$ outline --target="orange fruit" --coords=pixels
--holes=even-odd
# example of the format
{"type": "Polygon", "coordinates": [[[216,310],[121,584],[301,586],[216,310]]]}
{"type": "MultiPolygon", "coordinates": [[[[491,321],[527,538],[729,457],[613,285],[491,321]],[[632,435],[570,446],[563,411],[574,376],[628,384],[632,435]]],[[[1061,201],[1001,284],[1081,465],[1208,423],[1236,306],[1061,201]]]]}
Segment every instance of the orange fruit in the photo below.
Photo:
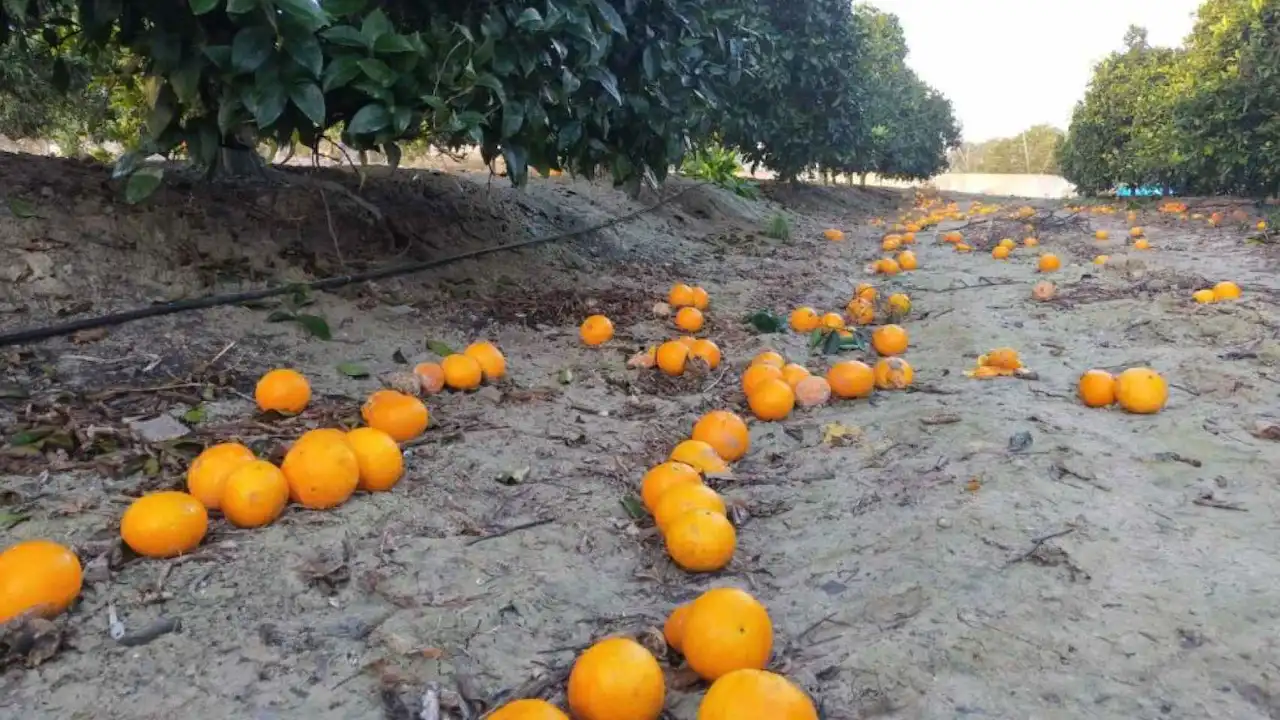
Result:
{"type": "Polygon", "coordinates": [[[442,360],[441,365],[446,386],[454,390],[464,391],[473,390],[479,387],[484,376],[482,365],[474,358],[467,355],[455,353],[447,356],[442,360]]]}
{"type": "Polygon", "coordinates": [[[0,625],[29,611],[46,618],[51,618],[65,611],[78,596],[82,588],[82,566],[77,556],[71,549],[50,540],[27,540],[12,545],[0,553],[0,625]]]}
{"type": "Polygon", "coordinates": [[[1092,369],[1085,372],[1080,378],[1078,386],[1078,393],[1081,400],[1087,407],[1102,407],[1110,405],[1115,402],[1115,379],[1110,373],[1103,370],[1092,369]]]}
{"type": "Polygon", "coordinates": [[[224,494],[221,500],[222,513],[232,524],[242,528],[253,528],[265,526],[277,519],[283,512],[289,500],[289,486],[281,470],[272,463],[261,460],[255,460],[234,470],[226,480],[224,494]]]}
{"type": "Polygon", "coordinates": [[[783,379],[766,379],[756,385],[748,395],[748,405],[757,418],[768,421],[773,421],[785,419],[793,409],[795,404],[795,395],[793,389],[783,379]]]}
{"type": "Polygon", "coordinates": [[[1056,255],[1049,253],[1042,254],[1038,261],[1038,270],[1041,272],[1050,272],[1057,271],[1061,266],[1061,261],[1056,255]]]}
{"type": "Polygon", "coordinates": [[[875,378],[872,369],[864,363],[857,361],[844,361],[835,364],[828,369],[827,380],[833,394],[838,397],[847,399],[867,397],[871,395],[875,387],[875,378]]]}
{"type": "Polygon", "coordinates": [[[724,515],[727,511],[724,501],[716,491],[701,483],[694,484],[686,483],[669,489],[658,501],[653,512],[655,524],[664,535],[675,521],[686,513],[696,510],[706,510],[724,515]]]}
{"type": "Polygon", "coordinates": [[[875,319],[875,308],[872,302],[859,297],[850,302],[846,309],[850,319],[855,325],[864,326],[873,323],[875,319]]]}
{"type": "Polygon", "coordinates": [[[687,336],[682,336],[676,339],[676,341],[686,346],[691,351],[698,341],[697,337],[687,336]]]}
{"type": "Polygon", "coordinates": [[[718,347],[713,341],[706,339],[697,339],[690,348],[690,356],[706,363],[709,369],[713,369],[717,368],[721,360],[721,353],[718,347]]]}
{"type": "Polygon", "coordinates": [[[693,295],[693,307],[701,311],[706,310],[709,306],[709,294],[703,287],[695,287],[692,289],[693,295]]]}
{"type": "Polygon", "coordinates": [[[766,350],[756,355],[751,361],[751,365],[763,364],[768,365],[772,365],[780,369],[784,366],[786,362],[782,355],[772,350],[766,350]]]}
{"type": "Polygon", "coordinates": [[[663,530],[666,548],[673,561],[684,570],[691,572],[713,572],[723,569],[731,560],[736,544],[736,533],[733,526],[724,514],[705,509],[688,510],[669,522],[663,530]]]}
{"type": "Polygon", "coordinates": [[[821,327],[830,330],[836,330],[845,328],[844,319],[837,313],[833,312],[829,312],[822,315],[820,319],[821,327]]]}
{"type": "Polygon", "coordinates": [[[226,479],[230,473],[244,464],[254,461],[256,457],[250,449],[236,442],[227,442],[210,446],[200,453],[192,462],[187,473],[187,491],[209,510],[219,510],[226,479]]]}
{"type": "Polygon", "coordinates": [[[1005,347],[992,350],[984,356],[985,360],[980,364],[1007,370],[1016,370],[1023,367],[1019,353],[1014,349],[1005,347]]]}
{"type": "Polygon", "coordinates": [[[711,445],[704,441],[691,439],[683,441],[674,448],[668,460],[689,465],[702,474],[710,474],[727,472],[728,467],[724,459],[719,456],[711,445]]]}
{"type": "Polygon", "coordinates": [[[1028,237],[1023,240],[1023,245],[1026,247],[1034,247],[1038,246],[1039,242],[1037,238],[1033,237],[1028,237]]]}
{"type": "Polygon", "coordinates": [[[909,314],[911,307],[910,297],[902,293],[897,293],[890,296],[887,301],[891,311],[896,315],[900,317],[909,314]]]}
{"type": "Polygon", "coordinates": [[[821,324],[821,320],[818,314],[813,308],[807,307],[796,308],[790,315],[789,320],[790,326],[795,332],[806,333],[818,328],[821,324]]]}
{"type": "Polygon", "coordinates": [[[878,326],[872,333],[872,344],[877,353],[883,356],[899,355],[907,351],[908,345],[908,335],[905,329],[898,325],[891,325],[878,326]]]}
{"type": "Polygon", "coordinates": [[[1057,288],[1052,282],[1046,281],[1039,281],[1033,287],[1032,294],[1035,299],[1042,302],[1050,300],[1056,296],[1057,288]]]}
{"type": "Polygon", "coordinates": [[[1240,298],[1242,294],[1240,287],[1235,282],[1223,281],[1216,284],[1213,289],[1213,293],[1215,300],[1221,301],[1228,300],[1235,300],[1240,298]]]}
{"type": "Polygon", "coordinates": [[[871,285],[867,283],[861,283],[856,288],[855,293],[855,297],[863,300],[869,303],[874,303],[878,296],[876,289],[871,285]]]}
{"type": "Polygon", "coordinates": [[[694,288],[684,283],[676,283],[670,290],[668,296],[668,304],[675,308],[692,307],[695,303],[695,299],[694,288]]]}
{"type": "MultiPolygon", "coordinates": [[[[394,390],[381,390],[373,393],[363,405],[361,409],[361,415],[364,421],[369,427],[378,429],[389,435],[397,442],[405,442],[421,435],[429,425],[429,412],[420,399],[394,390]]],[[[463,358],[474,364],[470,358],[463,358]]],[[[445,373],[449,374],[448,365],[445,373]]],[[[478,375],[479,369],[477,364],[476,369],[478,375]]]]}
{"type": "Polygon", "coordinates": [[[585,319],[580,327],[580,337],[587,346],[600,346],[612,338],[614,334],[614,328],[612,322],[605,315],[592,315],[585,319]]]}
{"type": "Polygon", "coordinates": [[[908,250],[900,253],[896,256],[896,261],[902,271],[912,271],[918,269],[918,259],[912,251],[908,250]]]}
{"type": "Polygon", "coordinates": [[[311,395],[311,389],[308,381],[302,374],[290,369],[273,369],[262,376],[255,387],[254,397],[259,408],[264,412],[271,411],[288,414],[299,414],[308,405],[311,395]]]}
{"type": "Polygon", "coordinates": [[[1109,232],[1105,230],[1097,230],[1095,233],[1095,238],[1099,241],[1106,241],[1109,237],[1109,232]]]}
{"type": "Polygon", "coordinates": [[[683,374],[690,352],[689,346],[679,341],[667,341],[658,347],[656,353],[656,361],[660,370],[671,376],[678,376],[683,374]]]}
{"type": "Polygon", "coordinates": [[[684,625],[691,603],[685,603],[673,609],[663,626],[663,634],[668,646],[677,652],[681,652],[681,647],[684,631],[684,625]]]}
{"type": "Polygon", "coordinates": [[[1200,304],[1210,304],[1216,302],[1217,299],[1214,290],[1210,289],[1202,289],[1194,292],[1192,296],[1194,301],[1200,304]]]}
{"type": "Polygon", "coordinates": [[[702,313],[694,307],[683,307],[675,314],[675,325],[679,328],[687,332],[696,332],[702,329],[704,322],[704,317],[702,313]]]}
{"type": "Polygon", "coordinates": [[[346,435],[346,440],[356,457],[359,474],[358,489],[373,492],[389,490],[397,484],[403,473],[404,465],[402,452],[394,437],[383,430],[373,427],[362,427],[349,431],[346,435]]]}
{"type": "Polygon", "coordinates": [[[568,681],[567,694],[569,707],[575,720],[656,720],[662,712],[665,699],[665,682],[662,668],[650,652],[632,639],[616,637],[600,641],[583,652],[574,663],[568,681]]]}
{"type": "Polygon", "coordinates": [[[1010,248],[1004,245],[999,245],[992,249],[992,258],[1001,260],[1006,259],[1010,256],[1011,252],[1010,248]]]}
{"type": "Polygon", "coordinates": [[[1133,243],[1133,247],[1138,250],[1146,250],[1151,248],[1149,241],[1145,238],[1139,238],[1133,243]]]}
{"type": "Polygon", "coordinates": [[[895,235],[886,236],[882,241],[882,251],[891,252],[899,249],[902,243],[901,236],[895,235]]]}
{"type": "Polygon", "coordinates": [[[173,557],[190,551],[197,547],[206,534],[208,526],[208,515],[205,506],[189,494],[176,491],[161,491],[145,495],[133,501],[123,514],[120,527],[120,534],[125,543],[139,555],[158,558],[173,557]]]}
{"type": "Polygon", "coordinates": [[[897,262],[891,258],[883,258],[876,262],[875,269],[877,273],[888,275],[896,275],[902,270],[897,262]]]}
{"type": "Polygon", "coordinates": [[[797,383],[794,389],[796,404],[802,407],[812,407],[824,404],[829,400],[832,393],[831,387],[827,379],[817,376],[809,376],[797,383]]]}
{"type": "Polygon", "coordinates": [[[505,357],[493,342],[486,341],[478,341],[470,345],[463,351],[464,355],[476,361],[481,369],[485,380],[491,382],[501,379],[506,374],[506,362],[505,357]]]}
{"type": "Polygon", "coordinates": [[[745,395],[749,397],[763,381],[776,379],[780,381],[783,377],[783,372],[780,366],[775,366],[771,364],[755,364],[747,368],[742,377],[742,387],[745,395]]]}
{"type": "Polygon", "coordinates": [[[916,234],[917,230],[904,233],[902,237],[902,244],[906,245],[915,244],[916,240],[916,234]]]}
{"type": "Polygon", "coordinates": [[[747,668],[728,673],[715,680],[704,696],[699,706],[697,720],[818,720],[819,716],[813,702],[803,690],[782,676],[761,669],[747,668]]]}
{"type": "Polygon", "coordinates": [[[693,466],[680,462],[668,461],[655,466],[647,471],[642,478],[640,485],[640,492],[642,501],[646,509],[652,514],[663,495],[678,486],[691,484],[702,485],[702,479],[698,470],[693,466]]]}
{"type": "Polygon", "coordinates": [[[703,678],[713,681],[737,669],[763,669],[769,661],[773,643],[773,627],[767,611],[763,605],[748,593],[735,588],[715,588],[704,593],[692,602],[685,620],[682,649],[689,666],[703,678]]]}
{"type": "Polygon", "coordinates": [[[1101,266],[1106,264],[1110,259],[1108,255],[1102,254],[1095,257],[1093,261],[1095,265],[1101,266]]]}
{"type": "Polygon", "coordinates": [[[1117,402],[1128,412],[1139,414],[1152,414],[1160,411],[1167,401],[1168,389],[1166,381],[1154,369],[1143,367],[1126,369],[1115,379],[1115,393],[1117,402]]]}
{"type": "Polygon", "coordinates": [[[1004,247],[1010,250],[1010,251],[1016,247],[1015,241],[1010,238],[1004,238],[998,243],[998,247],[1004,247]]]}
{"type": "Polygon", "coordinates": [[[424,362],[416,365],[413,369],[413,374],[418,378],[423,394],[430,395],[440,392],[445,387],[445,374],[441,365],[434,362],[424,362]]]}
{"type": "Polygon", "coordinates": [[[346,501],[355,490],[359,482],[359,462],[344,433],[335,429],[332,434],[315,431],[302,436],[287,452],[281,466],[290,487],[290,497],[305,507],[318,510],[336,507],[346,501]]]}
{"type": "Polygon", "coordinates": [[[704,414],[694,425],[691,438],[705,442],[713,448],[719,457],[728,462],[733,462],[744,456],[749,448],[749,435],[747,427],[742,418],[732,412],[721,410],[715,410],[704,414]]]}
{"type": "Polygon", "coordinates": [[[489,720],[569,720],[568,716],[557,707],[546,701],[539,699],[519,699],[506,704],[498,708],[485,717],[489,720]]]}
{"type": "Polygon", "coordinates": [[[823,234],[826,239],[830,241],[842,241],[844,238],[844,233],[840,230],[832,228],[830,229],[824,230],[823,234]]]}
{"type": "Polygon", "coordinates": [[[803,366],[795,363],[791,363],[783,367],[783,375],[782,379],[794,390],[795,386],[802,380],[811,375],[810,371],[803,366]]]}
{"type": "Polygon", "coordinates": [[[963,243],[956,243],[954,246],[955,251],[959,253],[965,253],[969,252],[973,249],[970,245],[963,243]]]}
{"type": "Polygon", "coordinates": [[[1129,234],[1131,238],[1138,238],[1143,237],[1145,233],[1143,228],[1135,226],[1130,229],[1129,234]]]}
{"type": "Polygon", "coordinates": [[[877,388],[887,390],[904,389],[910,386],[913,380],[913,369],[907,361],[898,357],[890,357],[879,360],[874,368],[875,383],[877,388]]]}

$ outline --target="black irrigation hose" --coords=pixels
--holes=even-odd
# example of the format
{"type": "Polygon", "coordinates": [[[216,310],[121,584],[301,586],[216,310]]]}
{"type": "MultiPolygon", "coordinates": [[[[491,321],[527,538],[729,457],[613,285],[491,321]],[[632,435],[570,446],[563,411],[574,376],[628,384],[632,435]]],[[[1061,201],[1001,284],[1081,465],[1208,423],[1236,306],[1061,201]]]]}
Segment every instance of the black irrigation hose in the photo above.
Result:
{"type": "Polygon", "coordinates": [[[295,283],[289,285],[239,293],[207,296],[186,300],[168,302],[116,313],[51,325],[31,327],[0,335],[0,347],[29,343],[66,335],[85,330],[119,325],[137,320],[195,310],[254,301],[286,294],[304,288],[315,290],[328,290],[354,283],[373,281],[422,271],[499,252],[567,239],[603,230],[629,221],[660,208],[705,183],[699,183],[685,188],[644,208],[589,227],[467,252],[439,259],[390,266],[356,274],[331,277],[307,283],[295,283]]]}

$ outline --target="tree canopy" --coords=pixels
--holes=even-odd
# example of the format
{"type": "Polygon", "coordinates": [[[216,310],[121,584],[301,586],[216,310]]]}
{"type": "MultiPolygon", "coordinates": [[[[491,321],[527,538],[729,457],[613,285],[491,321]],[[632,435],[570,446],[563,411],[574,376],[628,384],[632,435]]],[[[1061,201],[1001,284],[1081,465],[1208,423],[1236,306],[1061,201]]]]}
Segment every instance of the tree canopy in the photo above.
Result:
{"type": "Polygon", "coordinates": [[[1124,47],[1096,66],[1088,91],[1077,106],[1058,158],[1065,177],[1084,192],[1100,192],[1119,185],[1163,185],[1185,193],[1266,196],[1280,193],[1280,0],[1209,0],[1200,6],[1192,33],[1181,48],[1150,47],[1144,29],[1129,28],[1124,47]]]}
{"type": "Polygon", "coordinates": [[[225,169],[231,154],[267,144],[315,146],[336,134],[351,148],[380,151],[396,164],[404,142],[426,142],[440,148],[478,147],[485,159],[504,158],[512,182],[523,185],[530,171],[567,170],[590,177],[602,173],[633,189],[660,181],[690,148],[717,141],[786,178],[819,170],[923,178],[939,172],[959,136],[949,102],[905,67],[906,45],[895,17],[841,0],[384,0],[179,0],[165,3],[131,3],[118,0],[4,0],[0,2],[0,48],[26,78],[27,95],[42,111],[8,118],[0,110],[0,132],[63,132],[125,141],[133,150],[117,162],[117,176],[130,175],[141,194],[159,182],[160,172],[142,162],[148,155],[184,153],[198,168],[225,169]],[[64,101],[89,90],[101,109],[96,115],[64,101]]]}

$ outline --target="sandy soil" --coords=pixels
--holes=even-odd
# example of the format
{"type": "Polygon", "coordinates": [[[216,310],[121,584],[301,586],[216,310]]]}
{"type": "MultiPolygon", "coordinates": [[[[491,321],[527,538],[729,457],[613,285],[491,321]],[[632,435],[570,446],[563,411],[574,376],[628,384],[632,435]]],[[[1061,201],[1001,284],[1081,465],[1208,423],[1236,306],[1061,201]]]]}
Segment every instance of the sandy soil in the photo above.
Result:
{"type": "MultiPolygon", "coordinates": [[[[1153,247],[1099,271],[1092,227],[1125,232],[1123,217],[1083,219],[1043,212],[1042,245],[1065,258],[1057,302],[1034,303],[1035,256],[1023,249],[1001,264],[982,251],[962,256],[922,233],[919,270],[879,284],[912,296],[911,351],[917,391],[834,405],[751,426],[752,450],[720,488],[745,510],[735,560],[722,574],[692,577],[672,567],[648,521],[630,519],[621,501],[706,409],[745,409],[736,376],[752,353],[771,345],[818,372],[828,364],[795,335],[756,336],[740,319],[754,309],[843,308],[879,243],[867,221],[911,200],[891,190],[767,187],[769,200],[746,201],[700,186],[655,211],[593,235],[313,296],[304,311],[327,319],[335,339],[315,340],[294,323],[266,321],[273,308],[223,306],[0,351],[0,539],[51,537],[74,545],[88,568],[83,600],[33,649],[1,637],[0,715],[27,718],[415,718],[424,688],[440,688],[451,718],[471,717],[516,694],[557,697],[575,652],[603,634],[653,629],[673,606],[716,584],[747,587],[768,604],[777,628],[775,665],[814,693],[826,718],[1280,718],[1280,605],[1275,440],[1254,436],[1277,410],[1276,255],[1238,228],[1195,229],[1143,213],[1153,247]],[[409,449],[409,476],[393,493],[358,497],[333,513],[290,512],[271,528],[245,533],[217,521],[201,551],[172,563],[135,559],[116,540],[117,517],[132,496],[181,483],[186,461],[201,444],[235,437],[272,456],[303,428],[351,420],[382,374],[429,355],[428,342],[459,346],[487,336],[506,351],[512,376],[495,390],[432,398],[433,428],[409,449]],[[649,309],[674,280],[703,284],[712,294],[710,334],[726,353],[727,372],[669,381],[625,369],[629,354],[672,333],[649,309]],[[1174,384],[1168,409],[1146,418],[1080,406],[1074,381],[1085,368],[1151,364],[1174,384]],[[289,422],[256,417],[246,396],[259,372],[280,364],[304,369],[318,392],[310,411],[289,422]],[[970,380],[961,374],[982,351],[1015,346],[1040,379],[970,380]],[[592,352],[576,342],[576,325],[590,310],[610,313],[619,329],[611,346],[592,352]],[[190,434],[173,442],[141,442],[130,423],[157,415],[185,417],[190,434]],[[1246,299],[1233,305],[1192,306],[1189,291],[1223,278],[1242,283],[1246,299]],[[794,238],[775,242],[760,233],[777,211],[791,215],[794,238]],[[41,453],[14,446],[15,435],[45,427],[41,453]],[[109,606],[126,626],[128,643],[108,636],[109,606]],[[343,362],[360,362],[374,377],[349,378],[336,369],[343,362]],[[850,233],[843,244],[820,239],[829,225],[850,233]]],[[[524,194],[478,176],[422,172],[372,180],[365,195],[393,221],[382,226],[340,194],[311,183],[274,188],[174,186],[140,209],[120,204],[101,169],[65,161],[0,155],[0,331],[129,308],[141,304],[425,259],[592,224],[646,206],[603,186],[565,178],[537,182],[524,194]]],[[[669,717],[692,720],[702,689],[673,667],[669,717]]],[[[1014,231],[979,225],[966,230],[981,248],[1014,231]]]]}

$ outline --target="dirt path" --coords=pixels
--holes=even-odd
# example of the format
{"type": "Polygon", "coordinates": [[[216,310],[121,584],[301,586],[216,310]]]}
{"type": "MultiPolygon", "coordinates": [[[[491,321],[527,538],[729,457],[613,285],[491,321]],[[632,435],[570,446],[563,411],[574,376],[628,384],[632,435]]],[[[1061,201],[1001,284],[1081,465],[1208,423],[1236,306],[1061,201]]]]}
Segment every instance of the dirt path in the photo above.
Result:
{"type": "MultiPolygon", "coordinates": [[[[911,294],[911,360],[919,390],[798,413],[781,424],[752,423],[752,450],[720,489],[748,511],[733,564],[718,576],[692,577],[672,567],[652,529],[629,518],[620,501],[706,409],[744,409],[737,374],[753,353],[769,345],[819,371],[826,365],[797,335],[755,336],[739,320],[758,308],[843,307],[879,242],[867,219],[908,199],[885,191],[774,187],[771,201],[743,201],[703,187],[636,221],[592,237],[318,296],[304,310],[327,319],[334,341],[312,339],[294,323],[267,323],[268,309],[233,307],[142,322],[89,336],[1,351],[0,428],[73,427],[72,448],[0,455],[0,516],[4,541],[46,536],[73,543],[90,565],[84,599],[61,623],[66,645],[38,668],[12,664],[0,678],[0,711],[18,718],[303,717],[413,717],[423,687],[438,682],[452,703],[555,692],[576,651],[604,634],[657,627],[673,605],[717,584],[748,587],[770,607],[778,632],[776,664],[820,699],[825,718],[1280,718],[1275,589],[1280,581],[1274,443],[1250,433],[1274,408],[1279,357],[1274,259],[1235,230],[1195,230],[1146,216],[1153,249],[1100,271],[1088,262],[1099,250],[1080,224],[1044,232],[1041,243],[1064,258],[1058,303],[1033,302],[1034,255],[1024,249],[1002,264],[981,251],[962,256],[922,233],[919,270],[879,285],[911,294]],[[376,376],[427,355],[428,340],[459,346],[485,336],[507,354],[512,378],[495,391],[433,398],[433,430],[409,451],[409,476],[392,494],[359,497],[333,513],[290,512],[270,528],[246,533],[216,523],[203,550],[179,563],[124,558],[113,535],[120,510],[139,491],[178,484],[188,446],[139,444],[125,429],[131,417],[185,414],[195,441],[238,437],[270,455],[303,427],[350,419],[377,379],[345,377],[335,365],[358,361],[376,376]],[[672,334],[649,308],[673,281],[697,282],[712,291],[711,332],[731,366],[726,373],[671,382],[624,368],[632,351],[672,334]],[[1073,391],[1084,368],[1151,364],[1175,384],[1167,410],[1149,418],[1081,407],[1073,391]],[[253,378],[275,364],[301,368],[318,389],[315,407],[291,423],[248,422],[253,378]],[[961,374],[984,350],[1015,346],[1040,379],[970,380],[961,374]],[[590,310],[609,312],[620,331],[609,348],[592,352],[576,342],[575,325],[590,310]],[[124,647],[106,635],[109,602],[132,633],[175,618],[181,629],[124,647]],[[1190,290],[1223,278],[1242,283],[1244,302],[1195,308],[1190,290]],[[784,244],[759,234],[771,214],[786,207],[795,236],[784,244]],[[828,225],[850,232],[844,244],[819,238],[828,225]],[[832,422],[850,431],[842,441],[823,441],[832,422]]],[[[564,179],[536,183],[525,195],[469,177],[426,173],[372,184],[373,199],[397,219],[400,239],[388,238],[337,199],[296,187],[272,191],[172,189],[153,210],[117,206],[95,170],[52,161],[0,156],[0,186],[35,203],[36,217],[0,217],[2,329],[285,277],[302,278],[388,259],[429,257],[595,222],[641,207],[609,189],[564,179]]],[[[701,691],[674,675],[670,717],[692,720],[701,691]]],[[[1123,220],[1094,219],[1121,236],[1123,220]]]]}

